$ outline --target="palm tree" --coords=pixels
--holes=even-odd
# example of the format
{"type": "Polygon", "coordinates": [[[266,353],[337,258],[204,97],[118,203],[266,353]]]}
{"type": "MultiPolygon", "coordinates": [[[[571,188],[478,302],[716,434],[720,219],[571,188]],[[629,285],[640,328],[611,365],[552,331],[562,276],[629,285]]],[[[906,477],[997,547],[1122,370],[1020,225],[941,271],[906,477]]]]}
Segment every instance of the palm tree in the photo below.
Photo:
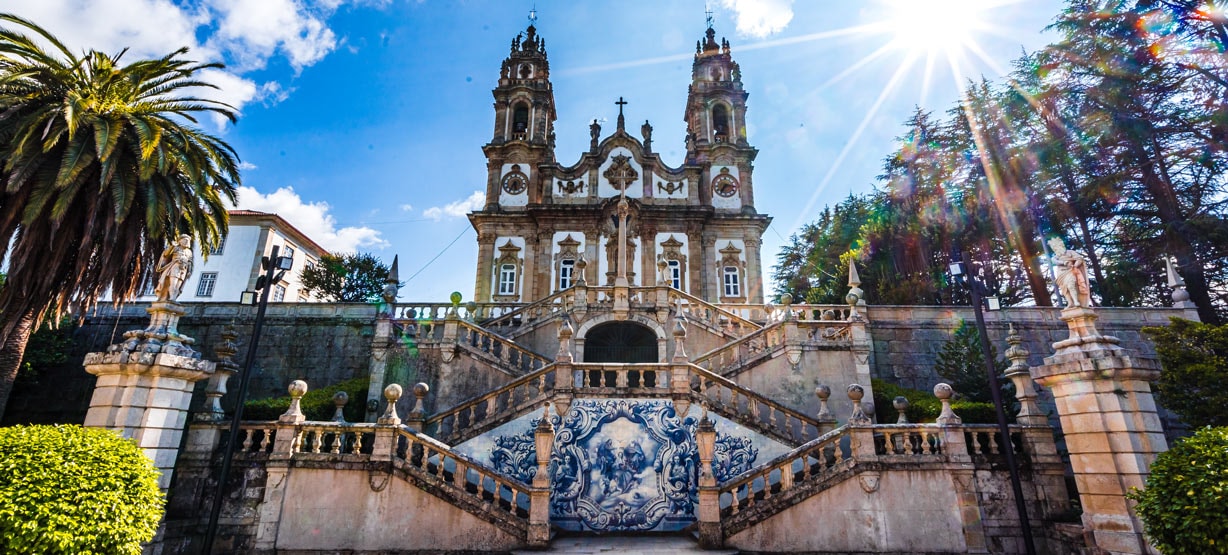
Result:
{"type": "Polygon", "coordinates": [[[222,66],[184,60],[185,48],[163,57],[122,64],[123,51],[111,56],[93,49],[75,56],[59,39],[28,20],[0,13],[0,264],[7,264],[8,278],[0,293],[0,411],[2,415],[29,336],[42,319],[87,306],[109,289],[115,298],[133,297],[169,238],[181,233],[193,234],[203,247],[215,246],[227,228],[226,199],[233,203],[240,180],[235,152],[227,143],[196,128],[196,116],[218,114],[235,121],[235,111],[229,105],[193,96],[191,91],[212,87],[195,76],[200,70],[222,66]]]}

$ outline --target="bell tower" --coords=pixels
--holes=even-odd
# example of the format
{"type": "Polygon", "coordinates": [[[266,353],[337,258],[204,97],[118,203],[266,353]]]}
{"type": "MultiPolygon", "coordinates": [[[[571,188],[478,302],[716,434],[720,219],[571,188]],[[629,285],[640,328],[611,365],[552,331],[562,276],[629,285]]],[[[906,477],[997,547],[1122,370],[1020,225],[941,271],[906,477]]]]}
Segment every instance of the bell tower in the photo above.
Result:
{"type": "Polygon", "coordinates": [[[703,39],[697,41],[684,119],[687,125],[687,163],[704,166],[704,185],[701,189],[700,201],[719,210],[727,210],[750,214],[756,213],[753,207],[752,163],[758,151],[747,143],[746,122],[746,101],[749,95],[743,88],[740,66],[733,60],[729,42],[723,38],[718,44],[715,32],[710,23],[703,39]]]}
{"type": "Polygon", "coordinates": [[[497,86],[493,89],[495,118],[492,140],[484,148],[488,163],[486,211],[523,207],[530,203],[540,202],[540,187],[533,186],[539,181],[538,165],[553,163],[555,105],[544,38],[539,36],[534,24],[536,17],[532,13],[529,26],[512,40],[510,55],[503,61],[497,86]]]}

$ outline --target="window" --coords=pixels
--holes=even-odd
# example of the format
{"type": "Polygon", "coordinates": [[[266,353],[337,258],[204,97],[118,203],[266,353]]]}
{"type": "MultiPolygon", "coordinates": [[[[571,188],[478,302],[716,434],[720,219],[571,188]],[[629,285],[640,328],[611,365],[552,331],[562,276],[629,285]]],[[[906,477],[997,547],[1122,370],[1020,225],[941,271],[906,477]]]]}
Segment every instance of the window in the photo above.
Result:
{"type": "Polygon", "coordinates": [[[285,245],[283,251],[278,256],[284,257],[293,258],[295,254],[295,249],[289,245],[285,245]]]}
{"type": "Polygon", "coordinates": [[[214,248],[210,250],[210,255],[218,255],[222,254],[224,249],[227,238],[224,234],[220,239],[218,245],[214,248]]]}
{"type": "Polygon", "coordinates": [[[731,266],[726,266],[723,271],[724,279],[724,297],[740,297],[740,289],[738,268],[731,266]]]}
{"type": "Polygon", "coordinates": [[[516,290],[516,266],[512,264],[504,264],[500,266],[498,293],[500,295],[514,295],[516,290]]]}
{"type": "Polygon", "coordinates": [[[277,302],[283,302],[286,294],[286,287],[280,284],[276,284],[274,289],[272,301],[277,302]]]}
{"type": "Polygon", "coordinates": [[[682,289],[681,276],[681,264],[679,260],[672,260],[668,260],[668,278],[672,288],[680,290],[682,289]]]}
{"type": "Polygon", "coordinates": [[[723,104],[717,104],[712,111],[712,122],[714,134],[714,141],[720,143],[727,142],[729,134],[729,125],[728,112],[723,104]]]}
{"type": "Polygon", "coordinates": [[[575,261],[572,259],[565,259],[560,261],[559,274],[559,290],[567,289],[573,285],[574,267],[575,261]]]}
{"type": "Polygon", "coordinates": [[[205,272],[200,275],[196,296],[201,297],[212,297],[217,278],[217,272],[205,272]]]}
{"type": "Polygon", "coordinates": [[[513,116],[513,139],[524,139],[526,134],[529,116],[528,106],[524,104],[517,104],[514,109],[513,116]]]}

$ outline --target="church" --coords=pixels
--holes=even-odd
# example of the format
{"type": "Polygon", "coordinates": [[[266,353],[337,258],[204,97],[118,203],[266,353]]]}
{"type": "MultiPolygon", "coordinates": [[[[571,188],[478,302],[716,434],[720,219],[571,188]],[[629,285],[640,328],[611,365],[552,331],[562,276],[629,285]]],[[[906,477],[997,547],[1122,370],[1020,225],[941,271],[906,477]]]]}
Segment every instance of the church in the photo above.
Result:
{"type": "Polygon", "coordinates": [[[515,36],[497,77],[484,206],[469,215],[479,246],[470,301],[457,291],[448,302],[400,300],[395,269],[380,303],[345,321],[353,307],[282,307],[268,350],[278,353],[259,360],[265,376],[289,393],[288,408],[275,420],[233,421],[222,405],[238,368],[234,313],[186,309],[173,299],[149,305],[150,326],[85,359],[86,371],[99,377],[85,422],[135,437],[162,472],[169,506],[163,532],[149,552],[200,553],[210,507],[217,507],[216,553],[505,553],[525,548],[548,549],[563,535],[682,535],[697,548],[766,553],[1151,553],[1126,496],[1167,443],[1149,386],[1159,368],[1137,328],[1174,316],[1192,317],[1190,309],[1023,308],[989,315],[989,335],[1004,348],[1019,410],[1006,438],[995,425],[967,421],[951,406],[955,392],[933,372],[934,355],[969,308],[867,306],[855,265],[849,265],[846,304],[808,306],[786,296],[770,303],[762,281],[761,238],[771,219],[755,210],[754,149],[746,134],[747,93],[731,45],[709,25],[696,45],[684,115],[685,161],[677,168],[661,162],[649,121],[628,133],[621,98],[613,131],[591,122],[589,147],[571,166],[558,163],[555,150],[556,111],[545,42],[533,24],[515,36]],[[907,397],[875,399],[875,380],[933,392],[934,421],[910,422],[907,397]],[[365,400],[338,393],[324,415],[303,407],[307,391],[355,378],[366,379],[365,400]],[[347,333],[366,342],[361,353],[303,355],[347,333]],[[216,361],[204,359],[177,325],[217,339],[216,361]],[[347,422],[344,407],[365,409],[364,422],[347,422]],[[362,361],[360,369],[344,370],[346,357],[362,361]],[[1068,457],[1056,447],[1060,426],[1068,457]],[[316,338],[304,349],[295,337],[316,338]]]}
{"type": "Polygon", "coordinates": [[[511,54],[504,60],[494,92],[494,125],[492,141],[483,147],[488,167],[485,208],[469,215],[478,237],[479,251],[474,299],[480,302],[532,302],[568,288],[580,280],[595,286],[614,286],[621,275],[631,287],[663,284],[713,302],[736,304],[763,304],[764,297],[759,246],[770,218],[754,210],[753,163],[757,152],[746,139],[746,93],[728,41],[718,42],[711,27],[697,45],[684,116],[687,126],[685,163],[678,168],[667,166],[653,150],[653,128],[646,120],[639,128],[639,138],[627,131],[620,97],[616,128],[606,136],[596,120],[591,125],[591,146],[571,166],[558,163],[555,152],[554,129],[556,110],[545,43],[532,24],[512,41],[511,54]]]}

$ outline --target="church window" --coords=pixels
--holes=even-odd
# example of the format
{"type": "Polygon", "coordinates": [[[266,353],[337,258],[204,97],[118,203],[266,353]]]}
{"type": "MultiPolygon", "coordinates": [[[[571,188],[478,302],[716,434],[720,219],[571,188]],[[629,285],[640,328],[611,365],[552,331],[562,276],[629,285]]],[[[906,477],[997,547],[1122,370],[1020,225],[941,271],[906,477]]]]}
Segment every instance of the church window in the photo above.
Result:
{"type": "Polygon", "coordinates": [[[723,271],[724,279],[724,297],[740,297],[739,271],[737,267],[730,266],[726,266],[723,271]]]}
{"type": "Polygon", "coordinates": [[[529,110],[527,105],[519,102],[515,107],[513,113],[512,134],[514,140],[522,140],[526,138],[529,116],[529,110]]]}
{"type": "Polygon", "coordinates": [[[516,288],[516,266],[513,264],[504,264],[500,266],[499,283],[499,295],[514,295],[516,288]]]}
{"type": "Polygon", "coordinates": [[[273,302],[282,302],[284,301],[287,290],[285,286],[280,284],[276,284],[273,293],[273,302]]]}
{"type": "Polygon", "coordinates": [[[714,141],[720,143],[728,141],[729,133],[729,120],[727,108],[722,104],[717,104],[712,110],[712,122],[714,137],[714,141]]]}
{"type": "Polygon", "coordinates": [[[576,262],[572,259],[565,259],[560,262],[559,271],[559,290],[570,288],[573,284],[574,268],[576,262]]]}
{"type": "Polygon", "coordinates": [[[682,278],[681,280],[682,270],[681,265],[679,260],[668,260],[668,277],[672,288],[682,290],[682,278]]]}

